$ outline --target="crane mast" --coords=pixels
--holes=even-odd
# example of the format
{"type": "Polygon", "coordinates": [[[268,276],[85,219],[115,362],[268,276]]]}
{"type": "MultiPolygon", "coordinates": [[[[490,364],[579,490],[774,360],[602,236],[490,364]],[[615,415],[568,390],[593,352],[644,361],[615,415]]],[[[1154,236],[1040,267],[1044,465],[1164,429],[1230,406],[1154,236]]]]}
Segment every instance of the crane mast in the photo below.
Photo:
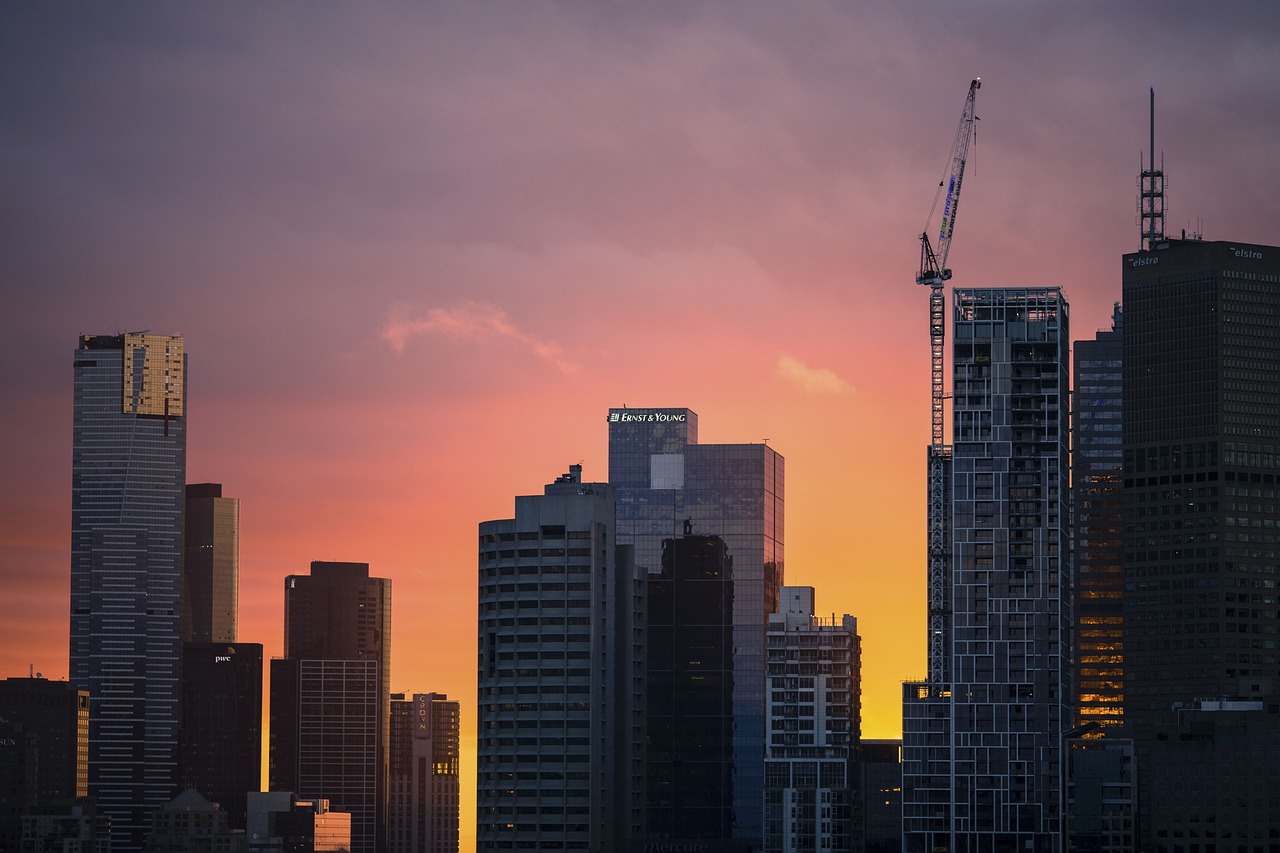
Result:
{"type": "Polygon", "coordinates": [[[936,247],[932,244],[927,230],[920,235],[921,249],[920,264],[916,283],[930,287],[929,304],[931,360],[931,441],[928,451],[928,675],[930,683],[941,684],[948,682],[950,596],[947,569],[950,557],[949,515],[946,498],[950,477],[951,447],[944,442],[944,405],[945,283],[953,276],[946,264],[952,240],[969,147],[974,137],[975,95],[982,82],[976,77],[970,85],[959,125],[950,151],[949,174],[943,181],[946,193],[936,247]]]}

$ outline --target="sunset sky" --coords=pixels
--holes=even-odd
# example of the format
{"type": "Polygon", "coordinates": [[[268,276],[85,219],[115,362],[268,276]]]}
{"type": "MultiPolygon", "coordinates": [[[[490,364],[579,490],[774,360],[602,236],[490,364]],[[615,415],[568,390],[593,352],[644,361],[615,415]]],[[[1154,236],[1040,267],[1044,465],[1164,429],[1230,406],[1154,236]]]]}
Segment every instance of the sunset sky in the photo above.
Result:
{"type": "MultiPolygon", "coordinates": [[[[183,333],[189,358],[188,482],[219,482],[242,503],[240,639],[282,654],[283,578],[317,559],[363,561],[393,582],[392,690],[445,692],[461,701],[468,752],[475,732],[476,523],[512,515],[514,495],[535,493],[575,462],[589,480],[607,478],[607,408],[620,405],[694,408],[703,443],[767,442],[786,457],[786,583],[816,586],[820,612],[857,615],[863,640],[864,737],[900,735],[900,681],[924,676],[924,450],[929,438],[927,289],[914,285],[919,242],[972,76],[982,76],[977,131],[949,264],[957,286],[1063,286],[1076,340],[1106,326],[1119,291],[1121,253],[1139,248],[1135,184],[1148,137],[1148,87],[1156,87],[1157,144],[1168,175],[1168,230],[1247,242],[1280,244],[1280,5],[1254,2],[979,0],[972,2],[282,2],[7,2],[0,11],[0,618],[0,676],[67,675],[72,358],[79,333],[183,333]]],[[[469,754],[463,791],[475,793],[469,754]]]]}

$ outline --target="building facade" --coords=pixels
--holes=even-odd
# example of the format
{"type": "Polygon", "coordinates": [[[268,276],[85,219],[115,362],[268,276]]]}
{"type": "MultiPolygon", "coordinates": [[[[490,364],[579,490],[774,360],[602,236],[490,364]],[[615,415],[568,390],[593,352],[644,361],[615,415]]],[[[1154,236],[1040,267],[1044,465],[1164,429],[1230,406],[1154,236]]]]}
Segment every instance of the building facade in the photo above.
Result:
{"type": "Polygon", "coordinates": [[[305,798],[330,800],[334,810],[351,814],[352,853],[371,853],[385,848],[387,801],[390,696],[391,580],[370,576],[368,563],[315,561],[309,575],[292,575],[285,578],[285,658],[271,661],[270,759],[269,774],[271,790],[290,790],[305,798]]]}
{"type": "Polygon", "coordinates": [[[538,495],[515,497],[515,518],[482,522],[479,526],[478,724],[477,769],[477,850],[623,850],[641,820],[642,793],[634,787],[643,770],[643,673],[635,659],[640,624],[635,620],[637,581],[630,547],[618,547],[615,537],[616,504],[610,484],[583,482],[577,464],[538,495]]]}
{"type": "Polygon", "coordinates": [[[647,678],[646,840],[653,841],[729,840],[733,833],[733,564],[724,541],[719,536],[693,535],[690,525],[683,537],[664,540],[661,573],[648,575],[647,678]]]}
{"type": "Polygon", "coordinates": [[[183,788],[194,789],[220,806],[221,812],[233,829],[245,829],[246,794],[261,789],[263,647],[259,644],[237,643],[183,643],[183,656],[179,778],[183,788]]]}
{"type": "Polygon", "coordinates": [[[768,853],[797,853],[864,849],[864,833],[858,759],[860,736],[860,641],[854,616],[823,618],[815,615],[813,587],[782,587],[780,610],[770,618],[768,634],[768,742],[765,760],[765,823],[764,850],[768,853]]]}
{"type": "Polygon", "coordinates": [[[222,496],[222,484],[187,484],[185,492],[185,525],[183,579],[183,641],[188,642],[234,643],[238,639],[239,499],[222,496]]]}
{"type": "Polygon", "coordinates": [[[0,681],[0,720],[21,725],[24,731],[32,732],[37,736],[38,766],[36,797],[38,803],[49,803],[55,800],[83,798],[88,795],[89,721],[89,693],[69,682],[51,681],[38,676],[27,678],[10,678],[0,681]]]}
{"type": "Polygon", "coordinates": [[[948,682],[904,684],[903,787],[904,850],[911,851],[1054,851],[1061,845],[1061,736],[1069,719],[1070,688],[1069,391],[1069,336],[1067,304],[1058,288],[955,290],[953,310],[953,442],[948,517],[951,534],[948,597],[950,610],[948,682]]]}
{"type": "Polygon", "coordinates": [[[1114,308],[1111,330],[1097,332],[1094,339],[1075,341],[1072,401],[1073,445],[1072,449],[1074,566],[1073,609],[1075,617],[1073,638],[1075,727],[1093,724],[1115,733],[1123,720],[1123,604],[1124,582],[1123,549],[1123,463],[1122,404],[1123,314],[1118,303],[1114,308]]]}
{"type": "MultiPolygon", "coordinates": [[[[1219,788],[1185,800],[1178,775],[1162,772],[1154,757],[1174,752],[1157,738],[1176,709],[1199,707],[1199,702],[1244,699],[1274,704],[1280,681],[1280,604],[1276,592],[1280,451],[1280,340],[1275,323],[1280,311],[1280,248],[1242,243],[1165,240],[1123,257],[1124,344],[1123,365],[1125,717],[1136,743],[1141,827],[1139,843],[1150,851],[1182,849],[1193,842],[1156,818],[1152,803],[1182,801],[1207,843],[1239,845],[1272,844],[1279,827],[1242,817],[1231,801],[1237,790],[1219,788]]],[[[1252,763],[1237,763],[1233,781],[1221,775],[1215,783],[1241,789],[1263,784],[1252,763]]],[[[1239,716],[1212,716],[1226,732],[1239,716]]]]}
{"type": "Polygon", "coordinates": [[[388,852],[393,853],[459,853],[459,809],[460,707],[443,694],[391,694],[388,826],[388,852]]]}
{"type": "Polygon", "coordinates": [[[725,542],[734,567],[734,744],[733,749],[734,837],[758,843],[763,835],[763,808],[766,693],[765,633],[769,615],[776,611],[784,570],[784,458],[766,444],[698,444],[698,415],[688,408],[623,409],[609,409],[609,482],[617,491],[618,542],[634,546],[636,564],[644,573],[660,572],[663,540],[680,536],[687,520],[695,530],[719,535],[725,542]]]}
{"type": "Polygon", "coordinates": [[[141,850],[150,812],[171,798],[176,788],[180,690],[182,549],[186,447],[186,361],[183,337],[131,333],[112,336],[82,335],[74,357],[70,651],[70,680],[90,694],[90,792],[112,823],[113,850],[141,850]]]}

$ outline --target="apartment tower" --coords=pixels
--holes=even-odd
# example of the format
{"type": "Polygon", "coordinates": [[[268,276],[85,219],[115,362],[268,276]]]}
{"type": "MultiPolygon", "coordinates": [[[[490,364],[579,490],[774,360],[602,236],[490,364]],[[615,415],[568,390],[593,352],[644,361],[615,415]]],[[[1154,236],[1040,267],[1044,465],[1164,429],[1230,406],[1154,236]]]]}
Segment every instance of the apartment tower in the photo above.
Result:
{"type": "Polygon", "coordinates": [[[459,741],[460,705],[443,694],[432,693],[408,695],[401,693],[391,695],[388,827],[388,853],[459,853],[459,741]]]}
{"type": "Polygon", "coordinates": [[[955,290],[953,308],[953,453],[947,513],[951,536],[947,598],[950,604],[948,682],[904,684],[903,789],[904,850],[910,853],[1014,850],[1047,853],[1059,849],[1062,807],[1060,769],[1061,737],[1069,719],[1070,555],[1068,523],[1069,345],[1067,304],[1058,288],[955,290]]]}

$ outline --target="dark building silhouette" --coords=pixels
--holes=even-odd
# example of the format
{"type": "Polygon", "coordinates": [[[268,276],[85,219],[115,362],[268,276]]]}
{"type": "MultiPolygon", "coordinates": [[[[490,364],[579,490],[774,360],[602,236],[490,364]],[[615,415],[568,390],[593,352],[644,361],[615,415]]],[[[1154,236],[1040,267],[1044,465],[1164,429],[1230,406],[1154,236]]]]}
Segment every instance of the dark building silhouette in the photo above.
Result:
{"type": "Polygon", "coordinates": [[[89,695],[70,682],[52,681],[37,676],[28,678],[9,678],[0,682],[0,720],[22,725],[23,730],[36,736],[39,755],[36,797],[39,802],[46,803],[59,799],[73,799],[88,796],[89,695]]]}
{"type": "Polygon", "coordinates": [[[193,789],[187,789],[152,813],[152,826],[144,848],[149,853],[243,853],[247,848],[244,832],[235,832],[229,824],[224,810],[217,802],[212,802],[193,789]]]}
{"type": "Polygon", "coordinates": [[[334,810],[351,813],[352,853],[368,853],[385,849],[389,699],[391,580],[370,577],[368,563],[312,562],[310,575],[289,575],[285,580],[285,659],[272,659],[269,778],[271,790],[293,790],[299,797],[330,800],[334,810]]]}
{"type": "Polygon", "coordinates": [[[647,839],[731,839],[733,835],[733,610],[734,594],[733,561],[723,540],[719,536],[693,535],[688,526],[683,537],[663,541],[661,572],[648,577],[648,634],[646,715],[648,738],[647,765],[647,839]]]}
{"type": "Polygon", "coordinates": [[[183,649],[182,722],[180,742],[180,780],[183,787],[193,789],[219,805],[229,825],[236,829],[245,829],[245,795],[261,788],[263,647],[259,644],[237,643],[184,643],[183,649]]]}
{"type": "Polygon", "coordinates": [[[865,853],[900,853],[902,846],[901,826],[902,816],[902,785],[901,740],[861,740],[859,764],[863,805],[865,853]]]}
{"type": "Polygon", "coordinates": [[[141,850],[151,812],[172,797],[176,788],[180,685],[183,512],[186,452],[186,362],[183,337],[132,333],[113,336],[82,335],[74,357],[70,651],[70,681],[90,692],[90,792],[111,822],[113,851],[124,853],[141,850]]]}
{"type": "Polygon", "coordinates": [[[220,483],[187,484],[185,491],[185,524],[183,580],[183,641],[188,642],[236,642],[238,621],[239,517],[239,499],[223,497],[220,483]]]}
{"type": "Polygon", "coordinates": [[[1137,750],[1141,848],[1172,851],[1195,842],[1186,834],[1194,822],[1203,842],[1221,849],[1275,844],[1280,828],[1280,805],[1267,790],[1273,784],[1254,761],[1222,762],[1212,774],[1213,789],[1184,787],[1185,773],[1167,762],[1200,760],[1191,752],[1222,754],[1234,742],[1222,738],[1273,731],[1275,714],[1267,714],[1280,687],[1280,604],[1276,590],[1280,457],[1280,248],[1222,241],[1155,240],[1148,249],[1123,256],[1124,650],[1124,714],[1137,750]],[[1168,741],[1184,733],[1201,747],[1184,751],[1168,741]],[[1262,702],[1261,710],[1236,710],[1236,698],[1262,702]],[[1181,808],[1176,827],[1160,816],[1181,808]]]}
{"type": "Polygon", "coordinates": [[[679,536],[686,519],[698,530],[715,532],[725,541],[734,569],[734,805],[734,837],[759,841],[763,834],[763,808],[766,694],[765,633],[769,615],[777,610],[779,591],[784,580],[784,458],[767,444],[698,444],[698,414],[687,408],[621,408],[609,409],[609,483],[616,489],[618,543],[634,545],[636,566],[650,574],[661,570],[662,541],[679,536]]]}
{"type": "Polygon", "coordinates": [[[457,853],[459,846],[459,741],[460,705],[441,693],[391,694],[388,829],[388,850],[392,853],[457,853]]]}

